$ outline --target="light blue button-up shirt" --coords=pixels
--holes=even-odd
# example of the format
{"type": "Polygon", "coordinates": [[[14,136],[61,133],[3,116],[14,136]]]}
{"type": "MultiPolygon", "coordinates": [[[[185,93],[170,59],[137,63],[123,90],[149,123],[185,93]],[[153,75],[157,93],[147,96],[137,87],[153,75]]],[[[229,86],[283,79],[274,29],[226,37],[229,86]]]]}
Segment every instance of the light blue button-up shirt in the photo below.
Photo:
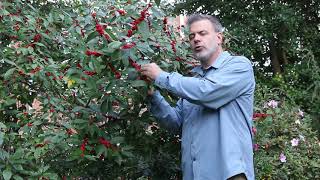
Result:
{"type": "Polygon", "coordinates": [[[253,103],[255,83],[253,71],[251,63],[247,58],[240,56],[232,56],[225,50],[207,70],[197,67],[192,70],[196,75],[193,77],[187,77],[175,72],[172,73],[162,72],[156,79],[154,84],[161,88],[169,91],[180,97],[176,107],[171,107],[160,94],[157,90],[151,98],[151,111],[161,124],[172,131],[181,132],[182,136],[182,162],[181,166],[184,180],[225,180],[237,174],[244,173],[248,180],[254,180],[253,154],[251,129],[252,125],[253,103]]]}

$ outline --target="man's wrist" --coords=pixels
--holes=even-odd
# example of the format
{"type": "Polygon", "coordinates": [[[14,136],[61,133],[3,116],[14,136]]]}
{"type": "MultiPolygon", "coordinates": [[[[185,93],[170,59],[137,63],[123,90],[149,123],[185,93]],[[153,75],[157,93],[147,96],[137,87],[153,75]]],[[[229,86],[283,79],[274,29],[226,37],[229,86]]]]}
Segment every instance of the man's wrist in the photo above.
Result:
{"type": "Polygon", "coordinates": [[[154,81],[155,85],[161,88],[162,88],[166,87],[166,83],[169,77],[170,73],[163,71],[156,77],[156,79],[154,81]]]}

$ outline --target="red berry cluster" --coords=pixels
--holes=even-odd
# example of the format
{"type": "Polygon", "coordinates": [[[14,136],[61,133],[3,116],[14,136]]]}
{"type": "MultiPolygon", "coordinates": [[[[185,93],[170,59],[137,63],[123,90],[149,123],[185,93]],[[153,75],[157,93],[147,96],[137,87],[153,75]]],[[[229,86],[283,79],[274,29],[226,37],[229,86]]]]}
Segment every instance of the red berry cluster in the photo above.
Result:
{"type": "Polygon", "coordinates": [[[153,6],[152,5],[150,2],[147,7],[148,8],[146,8],[140,12],[140,16],[139,18],[134,20],[131,24],[132,25],[131,29],[129,29],[127,33],[127,37],[131,37],[133,35],[133,31],[137,30],[138,29],[138,25],[143,21],[144,21],[146,17],[150,15],[148,12],[149,8],[153,6]]]}
{"type": "Polygon", "coordinates": [[[130,65],[136,69],[136,71],[140,71],[141,67],[141,66],[130,58],[129,57],[129,61],[130,65]]]}
{"type": "Polygon", "coordinates": [[[168,19],[166,16],[163,20],[163,28],[164,32],[168,35],[166,36],[170,36],[170,33],[168,29],[168,19]]]}
{"type": "Polygon", "coordinates": [[[53,74],[50,72],[46,72],[45,75],[49,77],[50,76],[53,74]]]}
{"type": "Polygon", "coordinates": [[[42,36],[40,35],[42,34],[36,34],[33,38],[34,42],[39,42],[40,41],[42,36]]]}
{"type": "Polygon", "coordinates": [[[42,69],[40,68],[42,67],[38,66],[32,70],[31,71],[31,72],[29,73],[34,74],[40,71],[42,69]]]}
{"type": "Polygon", "coordinates": [[[171,44],[171,47],[175,54],[176,52],[176,41],[174,40],[172,40],[170,44],[171,44]]]}
{"type": "Polygon", "coordinates": [[[88,138],[84,138],[82,144],[81,143],[80,149],[82,152],[81,156],[83,157],[84,156],[84,152],[86,148],[86,146],[88,143],[88,138]]]}
{"type": "Polygon", "coordinates": [[[96,72],[94,71],[84,71],[85,74],[89,76],[92,76],[96,74],[96,72]]]}
{"type": "Polygon", "coordinates": [[[20,26],[19,23],[16,23],[13,27],[15,31],[19,31],[20,30],[20,26]]]}
{"type": "Polygon", "coordinates": [[[102,137],[99,138],[99,143],[103,145],[107,148],[111,148],[112,146],[113,145],[109,142],[111,141],[106,140],[102,137]]]}
{"type": "Polygon", "coordinates": [[[77,68],[82,69],[83,68],[80,63],[77,63],[76,67],[77,65],[77,68]]]}
{"type": "Polygon", "coordinates": [[[18,71],[19,75],[24,76],[25,74],[23,70],[20,70],[18,71]]]}
{"type": "Polygon", "coordinates": [[[88,56],[94,56],[98,57],[102,55],[102,53],[96,51],[86,50],[86,53],[84,53],[88,56]]]}
{"type": "Polygon", "coordinates": [[[116,79],[120,79],[121,77],[121,73],[115,69],[113,65],[110,63],[108,63],[108,65],[111,70],[114,74],[116,79]]]}
{"type": "Polygon", "coordinates": [[[104,29],[108,26],[104,25],[101,25],[96,18],[96,14],[94,11],[91,15],[94,19],[96,22],[96,30],[101,36],[106,38],[107,41],[111,41],[111,40],[110,36],[106,33],[105,33],[104,29]]]}
{"type": "Polygon", "coordinates": [[[127,43],[122,46],[121,49],[130,49],[136,45],[136,43],[134,42],[130,42],[132,43],[127,43]]]}
{"type": "Polygon", "coordinates": [[[70,128],[66,130],[66,134],[71,135],[78,133],[77,132],[77,131],[71,128],[70,128]]]}
{"type": "Polygon", "coordinates": [[[122,9],[118,9],[117,11],[120,15],[124,16],[126,13],[126,11],[122,9]]]}
{"type": "MultiPolygon", "coordinates": [[[[111,142],[102,137],[99,137],[98,139],[99,143],[103,145],[107,148],[112,148],[113,150],[115,149],[111,143],[111,142]]],[[[81,157],[85,156],[84,155],[85,149],[86,151],[86,146],[88,145],[88,141],[89,141],[87,137],[85,139],[84,137],[82,144],[80,145],[80,149],[82,152],[81,157]]],[[[89,152],[93,153],[96,151],[93,150],[89,152]]],[[[92,147],[94,147],[94,144],[89,145],[92,147]]]]}
{"type": "Polygon", "coordinates": [[[36,143],[35,148],[42,147],[43,147],[51,141],[45,140],[47,141],[45,141],[42,143],[37,144],[36,143]]]}
{"type": "Polygon", "coordinates": [[[254,120],[256,118],[265,118],[269,115],[268,114],[262,113],[254,113],[253,116],[254,120]]]}

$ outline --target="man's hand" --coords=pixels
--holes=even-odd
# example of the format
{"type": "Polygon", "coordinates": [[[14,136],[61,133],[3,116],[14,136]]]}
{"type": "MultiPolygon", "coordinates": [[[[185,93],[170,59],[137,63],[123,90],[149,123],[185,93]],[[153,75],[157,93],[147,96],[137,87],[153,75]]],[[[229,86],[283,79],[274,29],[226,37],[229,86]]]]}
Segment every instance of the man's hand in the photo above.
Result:
{"type": "Polygon", "coordinates": [[[159,75],[162,71],[162,70],[158,65],[154,63],[152,63],[148,64],[142,65],[141,70],[141,74],[147,76],[147,78],[152,79],[150,80],[155,80],[159,75]]]}
{"type": "Polygon", "coordinates": [[[149,95],[147,96],[152,96],[154,93],[154,87],[151,86],[148,90],[147,94],[149,95]]]}

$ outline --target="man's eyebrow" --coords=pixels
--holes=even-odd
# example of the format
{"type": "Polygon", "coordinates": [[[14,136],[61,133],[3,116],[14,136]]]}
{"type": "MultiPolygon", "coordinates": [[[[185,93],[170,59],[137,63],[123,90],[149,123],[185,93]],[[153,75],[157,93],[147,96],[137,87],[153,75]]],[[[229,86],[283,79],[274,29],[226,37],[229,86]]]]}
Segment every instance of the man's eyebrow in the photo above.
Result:
{"type": "Polygon", "coordinates": [[[205,33],[209,31],[206,30],[201,30],[199,31],[190,33],[189,35],[193,35],[197,33],[205,33]]]}
{"type": "Polygon", "coordinates": [[[196,33],[205,33],[209,31],[206,30],[202,30],[198,32],[196,33]]]}

